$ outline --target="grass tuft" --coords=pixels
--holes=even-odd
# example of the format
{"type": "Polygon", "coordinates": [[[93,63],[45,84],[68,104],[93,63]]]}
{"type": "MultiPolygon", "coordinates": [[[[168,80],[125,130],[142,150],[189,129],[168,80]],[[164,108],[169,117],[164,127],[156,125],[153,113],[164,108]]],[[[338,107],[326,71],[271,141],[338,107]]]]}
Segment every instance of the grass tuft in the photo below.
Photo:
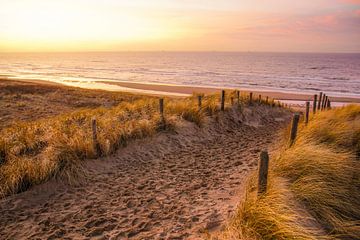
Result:
{"type": "Polygon", "coordinates": [[[277,158],[270,160],[270,166],[268,192],[263,197],[257,197],[256,175],[252,176],[248,184],[246,197],[240,206],[236,215],[224,233],[224,238],[231,239],[355,239],[360,236],[360,170],[359,153],[360,131],[360,106],[351,105],[346,107],[320,113],[313,117],[308,126],[301,125],[297,140],[291,148],[284,149],[277,158]]]}
{"type": "MultiPolygon", "coordinates": [[[[188,98],[178,99],[164,98],[164,121],[162,121],[159,112],[158,99],[153,97],[130,97],[129,101],[121,100],[117,106],[82,109],[45,119],[28,122],[19,122],[0,130],[0,197],[23,191],[34,185],[44,182],[53,177],[61,178],[71,183],[77,181],[76,177],[85,174],[82,168],[83,160],[99,157],[98,151],[94,149],[92,137],[91,119],[95,118],[97,125],[97,137],[100,156],[106,156],[111,154],[121,147],[125,146],[134,139],[144,138],[162,131],[174,131],[177,123],[181,119],[192,122],[200,127],[205,123],[207,117],[216,115],[219,111],[219,95],[203,96],[202,107],[199,111],[196,95],[188,98]]],[[[226,103],[228,107],[230,99],[226,103]]]]}

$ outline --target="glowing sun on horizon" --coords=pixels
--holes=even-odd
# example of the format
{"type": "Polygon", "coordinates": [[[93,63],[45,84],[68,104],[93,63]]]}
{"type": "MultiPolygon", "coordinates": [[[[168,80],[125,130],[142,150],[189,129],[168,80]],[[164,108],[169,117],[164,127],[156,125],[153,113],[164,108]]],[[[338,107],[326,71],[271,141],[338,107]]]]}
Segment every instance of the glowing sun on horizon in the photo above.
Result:
{"type": "Polygon", "coordinates": [[[113,43],[118,43],[120,44],[125,42],[154,40],[169,37],[171,32],[164,23],[148,17],[144,14],[134,13],[124,10],[95,9],[90,6],[87,9],[82,6],[77,6],[75,2],[71,5],[60,2],[50,2],[29,1],[27,2],[20,2],[17,8],[15,4],[12,10],[7,12],[8,16],[5,20],[7,26],[12,26],[5,29],[6,35],[6,40],[13,45],[23,45],[20,47],[41,48],[72,47],[76,48],[90,44],[94,47],[94,44],[113,43]]]}

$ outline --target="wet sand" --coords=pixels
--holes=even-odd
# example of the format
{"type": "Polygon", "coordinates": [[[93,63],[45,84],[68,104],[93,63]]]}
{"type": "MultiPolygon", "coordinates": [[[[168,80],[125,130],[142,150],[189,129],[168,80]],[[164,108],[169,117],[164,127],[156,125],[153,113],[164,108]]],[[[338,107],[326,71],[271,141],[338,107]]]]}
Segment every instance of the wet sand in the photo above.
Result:
{"type": "MultiPolygon", "coordinates": [[[[119,86],[131,89],[135,89],[142,90],[140,89],[155,91],[171,93],[189,94],[190,95],[194,93],[203,93],[207,94],[212,93],[217,93],[223,89],[221,88],[200,87],[190,86],[169,85],[163,84],[152,84],[142,83],[120,82],[107,82],[104,81],[101,83],[105,83],[119,86]]],[[[290,100],[309,101],[313,99],[313,94],[309,94],[293,93],[276,91],[268,90],[260,90],[255,88],[250,90],[251,89],[243,89],[239,89],[243,94],[248,94],[249,92],[253,92],[255,96],[262,95],[262,97],[268,96],[277,100],[290,100]]],[[[360,98],[346,97],[330,97],[335,102],[354,102],[360,103],[360,98]]],[[[229,88],[222,88],[228,90],[233,90],[235,89],[229,88]]]]}
{"type": "MultiPolygon", "coordinates": [[[[201,87],[193,86],[184,86],[176,85],[141,83],[114,81],[104,81],[89,83],[81,83],[69,81],[65,81],[66,86],[71,86],[94,89],[101,89],[111,91],[120,91],[140,94],[160,96],[185,97],[195,93],[202,93],[207,94],[220,92],[222,88],[201,87]]],[[[313,97],[313,94],[308,94],[284,92],[279,91],[254,89],[243,89],[239,89],[244,94],[248,94],[249,92],[253,92],[254,96],[262,95],[262,97],[269,97],[277,100],[290,101],[312,101],[313,97]]],[[[347,97],[331,96],[332,102],[351,103],[360,103],[360,98],[352,97],[347,97]]],[[[13,79],[16,81],[26,81],[40,84],[44,83],[49,84],[54,84],[59,85],[60,83],[51,82],[51,81],[27,79],[13,79]]],[[[226,90],[234,90],[230,88],[223,88],[226,90]]],[[[9,78],[0,77],[0,80],[9,78]]],[[[314,92],[314,94],[318,94],[318,92],[314,92]]]]}

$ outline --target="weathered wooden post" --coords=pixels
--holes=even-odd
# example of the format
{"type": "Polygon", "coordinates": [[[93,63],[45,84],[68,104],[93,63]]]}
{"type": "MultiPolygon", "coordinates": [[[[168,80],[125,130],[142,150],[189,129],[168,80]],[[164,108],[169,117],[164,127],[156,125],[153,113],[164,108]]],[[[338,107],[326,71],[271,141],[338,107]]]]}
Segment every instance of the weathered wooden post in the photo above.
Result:
{"type": "Polygon", "coordinates": [[[92,132],[93,148],[95,156],[96,157],[100,156],[100,151],[101,151],[99,143],[97,137],[97,127],[96,118],[92,118],[91,120],[92,132]]]}
{"type": "Polygon", "coordinates": [[[198,110],[201,111],[202,105],[202,96],[200,95],[198,95],[198,110]]]}
{"type": "Polygon", "coordinates": [[[292,146],[296,138],[298,126],[300,116],[299,113],[295,113],[293,118],[291,131],[290,138],[290,146],[292,146]]]}
{"type": "Polygon", "coordinates": [[[262,194],[266,193],[267,189],[268,170],[269,166],[269,156],[267,151],[263,151],[260,153],[260,157],[258,171],[258,196],[262,195],[262,194]]]}
{"type": "Polygon", "coordinates": [[[225,90],[222,90],[221,97],[221,111],[224,111],[225,109],[225,90]]]}
{"type": "Polygon", "coordinates": [[[240,105],[240,92],[238,89],[236,93],[237,95],[237,104],[240,105]]]}
{"type": "Polygon", "coordinates": [[[323,109],[325,110],[327,106],[328,96],[326,96],[325,99],[323,109]]]}
{"type": "Polygon", "coordinates": [[[320,92],[319,96],[319,100],[317,108],[317,110],[321,110],[321,105],[323,92],[320,92]]]}
{"type": "Polygon", "coordinates": [[[261,94],[259,94],[259,102],[261,105],[262,98],[261,94]]]}
{"type": "Polygon", "coordinates": [[[164,100],[165,99],[161,98],[159,100],[159,110],[160,114],[161,122],[164,122],[165,118],[164,117],[164,100]]]}
{"type": "Polygon", "coordinates": [[[321,110],[324,110],[325,101],[327,96],[326,97],[326,93],[325,95],[324,93],[321,105],[321,110]]]}
{"type": "Polygon", "coordinates": [[[305,124],[307,125],[309,121],[309,116],[310,106],[310,102],[308,101],[306,101],[306,105],[305,120],[305,124]]]}
{"type": "Polygon", "coordinates": [[[331,103],[329,99],[327,103],[327,108],[330,109],[331,109],[331,103]]]}
{"type": "Polygon", "coordinates": [[[249,94],[249,100],[250,106],[252,104],[253,94],[251,91],[249,94]]]}
{"type": "Polygon", "coordinates": [[[265,103],[268,104],[269,97],[267,96],[266,95],[266,99],[265,103]]]}
{"type": "Polygon", "coordinates": [[[315,93],[313,100],[313,114],[317,113],[316,112],[317,102],[317,96],[315,93]]]}

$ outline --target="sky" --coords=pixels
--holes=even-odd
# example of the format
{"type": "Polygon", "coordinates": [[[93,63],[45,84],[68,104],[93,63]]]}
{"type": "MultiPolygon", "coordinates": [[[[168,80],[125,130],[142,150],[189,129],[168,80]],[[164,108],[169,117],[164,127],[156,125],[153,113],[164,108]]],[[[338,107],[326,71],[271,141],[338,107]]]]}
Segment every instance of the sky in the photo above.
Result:
{"type": "Polygon", "coordinates": [[[360,52],[360,0],[201,0],[16,0],[0,0],[0,52],[71,51],[250,51],[291,52],[360,52]]]}

